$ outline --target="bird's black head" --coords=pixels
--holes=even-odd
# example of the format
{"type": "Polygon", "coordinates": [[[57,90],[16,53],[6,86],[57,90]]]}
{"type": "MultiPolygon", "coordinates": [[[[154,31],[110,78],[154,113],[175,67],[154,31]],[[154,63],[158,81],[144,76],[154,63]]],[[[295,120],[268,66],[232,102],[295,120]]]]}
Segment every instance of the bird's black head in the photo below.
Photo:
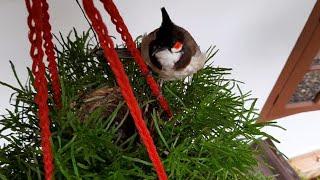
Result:
{"type": "Polygon", "coordinates": [[[157,68],[161,69],[163,67],[162,66],[159,62],[155,56],[157,52],[164,50],[168,50],[172,52],[179,52],[183,50],[184,46],[183,47],[184,39],[184,35],[180,28],[173,23],[170,18],[165,8],[161,8],[162,16],[162,21],[161,25],[156,33],[156,36],[154,40],[150,42],[149,47],[149,56],[151,61],[157,68]]]}
{"type": "Polygon", "coordinates": [[[177,42],[183,43],[184,37],[184,35],[179,29],[172,21],[165,8],[163,7],[161,8],[162,16],[162,22],[160,27],[157,33],[155,41],[156,41],[155,44],[162,48],[166,48],[171,49],[175,44],[177,42]]]}

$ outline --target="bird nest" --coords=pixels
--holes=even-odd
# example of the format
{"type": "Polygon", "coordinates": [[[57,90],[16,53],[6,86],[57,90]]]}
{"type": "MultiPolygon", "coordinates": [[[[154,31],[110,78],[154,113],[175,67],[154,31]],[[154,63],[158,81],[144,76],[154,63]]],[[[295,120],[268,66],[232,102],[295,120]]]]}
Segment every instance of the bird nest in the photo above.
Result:
{"type": "MultiPolygon", "coordinates": [[[[78,115],[80,120],[83,121],[88,118],[89,114],[90,114],[98,110],[102,112],[101,113],[102,117],[108,117],[116,110],[118,106],[123,100],[120,91],[118,87],[111,87],[105,86],[100,88],[92,90],[91,91],[86,93],[82,93],[77,100],[73,102],[71,106],[72,108],[76,108],[79,113],[78,115]]],[[[125,107],[123,105],[118,112],[118,116],[123,117],[126,113],[127,111],[125,107]]]]}

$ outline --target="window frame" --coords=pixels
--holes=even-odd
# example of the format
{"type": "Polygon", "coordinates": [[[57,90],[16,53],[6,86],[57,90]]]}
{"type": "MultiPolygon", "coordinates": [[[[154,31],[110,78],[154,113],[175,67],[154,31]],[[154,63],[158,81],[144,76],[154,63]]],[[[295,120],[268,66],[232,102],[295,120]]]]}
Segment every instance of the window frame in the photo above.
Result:
{"type": "Polygon", "coordinates": [[[301,102],[293,103],[288,103],[295,91],[298,85],[303,79],[304,75],[308,72],[318,70],[320,70],[320,65],[315,65],[311,66],[314,59],[318,53],[320,49],[320,1],[317,1],[301,33],[293,49],[268,98],[260,114],[260,119],[259,117],[258,122],[264,122],[272,120],[286,116],[308,111],[320,110],[320,95],[317,96],[314,101],[301,102]]]}

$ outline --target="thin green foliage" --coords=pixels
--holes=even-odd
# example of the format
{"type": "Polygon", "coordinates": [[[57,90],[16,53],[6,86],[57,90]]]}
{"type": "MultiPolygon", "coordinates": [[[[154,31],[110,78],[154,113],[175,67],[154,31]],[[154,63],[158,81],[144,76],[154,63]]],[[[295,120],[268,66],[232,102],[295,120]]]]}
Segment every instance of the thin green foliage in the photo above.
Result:
{"type": "MultiPolygon", "coordinates": [[[[180,81],[164,82],[163,91],[174,113],[174,117],[168,120],[152,95],[149,88],[132,59],[122,59],[125,68],[145,117],[146,122],[149,128],[170,179],[246,179],[265,178],[260,174],[251,172],[257,163],[255,157],[257,152],[249,145],[264,137],[272,137],[260,130],[267,124],[256,124],[255,121],[258,116],[255,106],[256,100],[250,97],[250,93],[242,93],[236,80],[228,79],[231,69],[208,66],[217,52],[214,45],[207,52],[208,57],[207,66],[192,77],[180,81]]],[[[88,93],[103,87],[117,88],[114,76],[105,59],[95,54],[94,50],[97,45],[92,40],[90,32],[85,32],[80,35],[74,30],[68,35],[57,38],[60,47],[56,48],[62,91],[62,99],[63,107],[59,110],[53,106],[51,88],[49,100],[53,151],[55,163],[55,179],[155,179],[156,175],[147,153],[134,128],[133,122],[128,110],[121,98],[109,106],[105,105],[83,113],[88,93]],[[111,107],[112,111],[106,115],[106,111],[111,107]]],[[[5,83],[0,83],[14,91],[12,102],[13,110],[7,110],[7,114],[2,116],[0,120],[0,139],[8,142],[0,148],[0,179],[43,179],[43,166],[41,157],[39,128],[36,113],[38,109],[33,101],[35,94],[32,75],[29,69],[29,81],[23,87],[19,79],[12,62],[11,66],[20,87],[14,87],[5,83]]]]}

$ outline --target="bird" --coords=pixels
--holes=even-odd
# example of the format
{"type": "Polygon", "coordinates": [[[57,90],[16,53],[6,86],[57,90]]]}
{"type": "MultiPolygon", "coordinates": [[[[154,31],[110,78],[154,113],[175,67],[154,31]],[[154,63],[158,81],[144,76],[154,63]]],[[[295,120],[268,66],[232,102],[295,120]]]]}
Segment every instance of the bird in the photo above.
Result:
{"type": "Polygon", "coordinates": [[[185,29],[176,25],[172,21],[164,7],[161,8],[162,18],[162,22],[159,28],[156,29],[147,35],[142,38],[141,45],[141,54],[146,63],[151,69],[151,70],[157,74],[161,80],[166,81],[181,80],[188,76],[192,75],[204,67],[206,59],[205,53],[202,53],[199,47],[194,39],[189,32],[185,29]]]}

